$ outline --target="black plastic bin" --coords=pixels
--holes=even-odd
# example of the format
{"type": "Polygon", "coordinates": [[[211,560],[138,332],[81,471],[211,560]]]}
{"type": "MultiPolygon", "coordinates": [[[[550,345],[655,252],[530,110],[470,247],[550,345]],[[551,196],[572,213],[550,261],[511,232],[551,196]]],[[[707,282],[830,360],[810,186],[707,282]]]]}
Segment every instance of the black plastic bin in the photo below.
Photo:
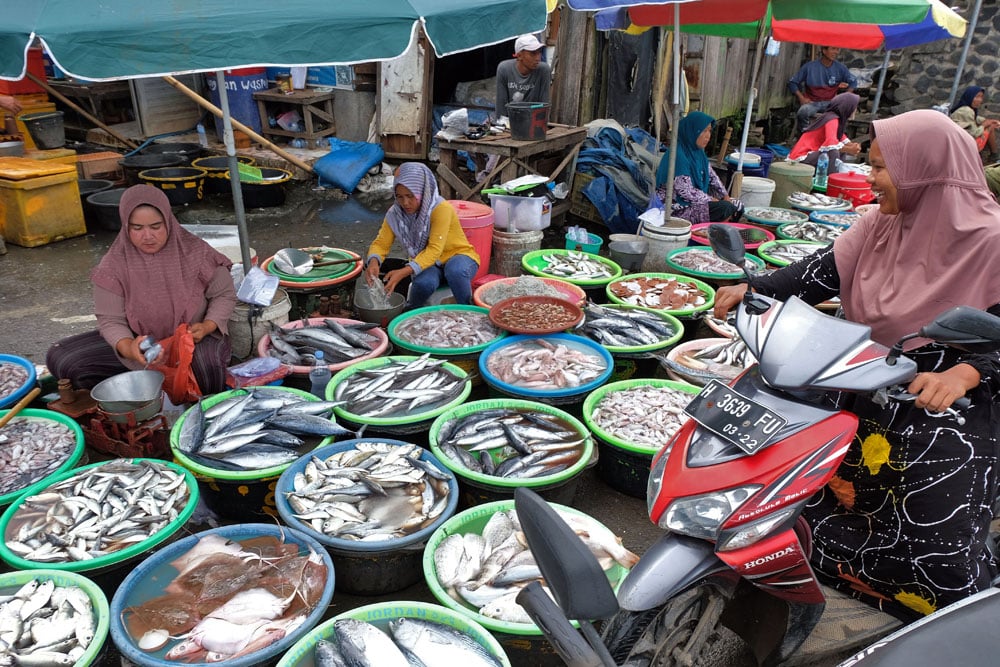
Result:
{"type": "Polygon", "coordinates": [[[139,173],[140,181],[161,189],[166,195],[172,206],[178,206],[193,203],[203,198],[204,183],[207,172],[203,169],[191,167],[172,167],[144,170],[139,173]]]}

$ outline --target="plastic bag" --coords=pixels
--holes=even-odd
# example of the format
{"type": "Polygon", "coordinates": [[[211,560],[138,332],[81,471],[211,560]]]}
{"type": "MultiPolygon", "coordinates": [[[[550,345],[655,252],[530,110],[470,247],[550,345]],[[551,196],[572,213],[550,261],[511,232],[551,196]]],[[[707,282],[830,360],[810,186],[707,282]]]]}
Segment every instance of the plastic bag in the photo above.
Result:
{"type": "Polygon", "coordinates": [[[163,388],[172,403],[176,405],[198,401],[202,395],[193,371],[192,365],[195,343],[186,323],[179,325],[172,336],[159,341],[164,350],[164,362],[149,366],[163,373],[164,377],[163,388]]]}

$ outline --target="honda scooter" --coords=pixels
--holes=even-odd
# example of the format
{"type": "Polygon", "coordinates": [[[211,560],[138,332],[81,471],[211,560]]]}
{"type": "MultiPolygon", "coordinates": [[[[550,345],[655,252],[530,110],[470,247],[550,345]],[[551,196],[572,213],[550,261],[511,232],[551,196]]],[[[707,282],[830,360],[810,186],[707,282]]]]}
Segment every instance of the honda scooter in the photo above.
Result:
{"type": "MultiPolygon", "coordinates": [[[[744,639],[760,665],[778,665],[794,654],[817,625],[825,606],[825,594],[810,565],[810,529],[800,514],[807,500],[828,482],[845,456],[858,428],[857,417],[837,407],[835,399],[840,392],[870,393],[875,401],[914,400],[904,389],[916,375],[916,363],[903,355],[903,342],[919,336],[974,352],[1000,349],[1000,318],[970,307],[954,307],[889,349],[871,340],[869,327],[828,316],[794,297],[783,303],[747,291],[736,317],[736,328],[757,361],[728,386],[712,380],[685,409],[690,418],[654,458],[648,482],[647,502],[651,519],[668,532],[642,556],[614,595],[602,575],[592,582],[593,568],[562,552],[561,542],[579,542],[548,523],[541,529],[522,508],[533,504],[520,493],[518,512],[539,566],[560,607],[533,584],[517,598],[570,665],[696,665],[718,640],[723,625],[744,639]],[[589,621],[606,618],[599,641],[589,621]],[[579,619],[582,637],[565,620],[579,619]]],[[[743,267],[749,282],[743,243],[736,231],[717,224],[708,230],[712,247],[720,257],[743,267]]],[[[965,398],[939,416],[961,424],[965,398]]]]}

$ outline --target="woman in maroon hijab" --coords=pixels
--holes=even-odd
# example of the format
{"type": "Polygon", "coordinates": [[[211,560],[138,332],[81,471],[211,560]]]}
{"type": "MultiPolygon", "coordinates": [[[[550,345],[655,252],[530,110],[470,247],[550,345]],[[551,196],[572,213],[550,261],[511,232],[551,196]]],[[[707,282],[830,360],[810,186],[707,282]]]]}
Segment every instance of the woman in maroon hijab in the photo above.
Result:
{"type": "MultiPolygon", "coordinates": [[[[997,495],[1000,422],[1000,353],[972,354],[916,338],[905,345],[906,355],[917,362],[919,374],[908,387],[916,401],[879,406],[862,396],[850,397],[846,407],[857,414],[860,422],[856,440],[829,485],[808,502],[805,513],[814,533],[813,566],[835,585],[902,618],[929,613],[990,586],[998,567],[987,545],[993,503],[997,495]],[[935,416],[965,394],[972,401],[963,426],[951,416],[935,416]]],[[[755,282],[760,292],[783,299],[795,294],[813,305],[839,294],[846,319],[871,326],[873,340],[889,347],[953,306],[968,305],[1000,315],[1000,271],[995,270],[1000,251],[1000,208],[988,189],[974,139],[938,111],[918,110],[874,122],[870,182],[880,207],[867,213],[831,245],[808,258],[755,282]]],[[[720,288],[714,312],[719,317],[738,304],[747,285],[720,288]]]]}
{"type": "Polygon", "coordinates": [[[236,294],[229,270],[232,263],[207,243],[182,228],[173,214],[165,194],[154,186],[138,185],[128,189],[122,196],[119,208],[122,225],[118,236],[91,275],[98,330],[65,338],[49,348],[46,359],[47,367],[55,378],[69,378],[75,387],[89,389],[104,379],[125,371],[142,369],[147,364],[139,345],[147,335],[158,341],[172,335],[180,324],[187,323],[195,342],[193,370],[202,393],[206,395],[225,390],[225,370],[230,361],[231,349],[227,333],[227,324],[236,304],[236,294]]]}

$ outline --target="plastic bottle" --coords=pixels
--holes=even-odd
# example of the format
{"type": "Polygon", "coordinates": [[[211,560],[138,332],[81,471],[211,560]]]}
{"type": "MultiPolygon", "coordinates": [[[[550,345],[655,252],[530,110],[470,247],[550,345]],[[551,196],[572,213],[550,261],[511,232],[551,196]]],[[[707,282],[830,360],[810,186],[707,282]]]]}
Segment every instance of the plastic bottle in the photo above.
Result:
{"type": "Polygon", "coordinates": [[[208,142],[205,128],[203,124],[198,123],[196,128],[200,145],[204,148],[208,148],[208,142]]]}
{"type": "Polygon", "coordinates": [[[309,376],[311,384],[311,393],[321,399],[325,398],[325,393],[326,387],[330,380],[332,375],[330,370],[324,359],[324,353],[320,350],[315,351],[315,363],[314,368],[310,369],[309,376]]]}
{"type": "Polygon", "coordinates": [[[826,152],[822,151],[818,159],[812,184],[814,188],[825,190],[828,180],[829,162],[829,158],[826,152]]]}

